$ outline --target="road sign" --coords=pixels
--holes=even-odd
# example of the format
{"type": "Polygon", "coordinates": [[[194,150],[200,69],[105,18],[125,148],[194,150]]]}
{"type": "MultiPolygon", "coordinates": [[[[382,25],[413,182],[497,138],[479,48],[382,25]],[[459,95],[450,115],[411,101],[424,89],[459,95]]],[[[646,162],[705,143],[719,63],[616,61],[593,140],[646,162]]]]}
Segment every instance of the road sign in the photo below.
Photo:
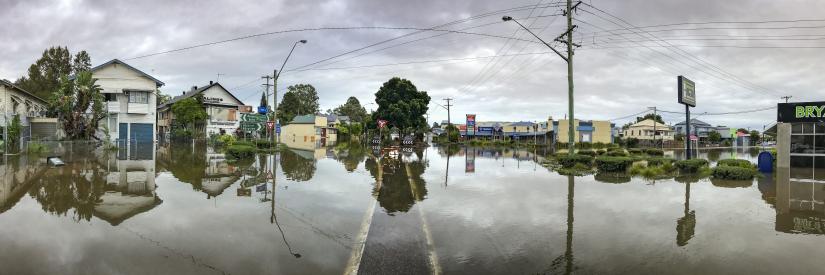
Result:
{"type": "Polygon", "coordinates": [[[266,174],[266,179],[269,180],[273,179],[273,174],[269,171],[267,171],[266,174]]]}
{"type": "Polygon", "coordinates": [[[467,114],[466,117],[466,135],[474,135],[475,131],[476,114],[467,114]]]}
{"type": "Polygon", "coordinates": [[[272,130],[274,127],[275,122],[273,121],[268,121],[266,122],[267,128],[268,130],[272,130]]]}
{"type": "Polygon", "coordinates": [[[240,127],[242,131],[249,132],[258,131],[262,128],[260,123],[256,122],[245,121],[241,121],[240,123],[240,127]]]}
{"type": "Polygon", "coordinates": [[[265,115],[260,114],[242,113],[241,116],[241,121],[258,122],[263,122],[267,121],[267,116],[265,115]]]}
{"type": "Polygon", "coordinates": [[[380,119],[376,122],[378,123],[378,127],[380,128],[384,128],[388,122],[388,121],[380,119]]]}
{"type": "Polygon", "coordinates": [[[276,124],[275,129],[276,129],[276,133],[279,134],[281,133],[281,126],[278,122],[278,124],[276,124]]]}
{"type": "Polygon", "coordinates": [[[693,141],[698,141],[698,137],[695,135],[690,135],[690,140],[693,141]]]}
{"type": "Polygon", "coordinates": [[[258,109],[258,113],[263,115],[267,114],[268,110],[269,109],[265,106],[259,106],[258,109]]]}

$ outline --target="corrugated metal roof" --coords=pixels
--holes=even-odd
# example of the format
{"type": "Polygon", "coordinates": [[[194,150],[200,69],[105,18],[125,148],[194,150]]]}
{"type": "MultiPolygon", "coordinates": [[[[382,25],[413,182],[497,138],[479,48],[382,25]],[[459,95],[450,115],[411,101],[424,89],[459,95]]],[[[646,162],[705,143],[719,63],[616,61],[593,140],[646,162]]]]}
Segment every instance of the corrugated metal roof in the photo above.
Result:
{"type": "Polygon", "coordinates": [[[315,124],[315,115],[303,115],[299,116],[297,116],[289,123],[292,124],[315,124]]]}

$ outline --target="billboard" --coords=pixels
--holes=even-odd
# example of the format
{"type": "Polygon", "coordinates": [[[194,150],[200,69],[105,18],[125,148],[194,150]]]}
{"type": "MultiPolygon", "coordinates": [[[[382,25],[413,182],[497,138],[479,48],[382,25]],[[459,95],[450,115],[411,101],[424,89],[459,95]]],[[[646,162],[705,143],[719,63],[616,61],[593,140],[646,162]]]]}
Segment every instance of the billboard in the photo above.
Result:
{"type": "Polygon", "coordinates": [[[467,129],[466,131],[467,135],[472,135],[475,133],[475,129],[476,115],[474,114],[467,114],[466,117],[466,125],[467,129]]]}
{"type": "Polygon", "coordinates": [[[825,102],[799,102],[795,103],[778,103],[777,122],[793,123],[796,122],[821,122],[825,121],[825,102]]]}
{"type": "Polygon", "coordinates": [[[678,76],[677,80],[678,84],[678,102],[695,108],[696,104],[695,83],[688,79],[683,76],[678,76]]]}

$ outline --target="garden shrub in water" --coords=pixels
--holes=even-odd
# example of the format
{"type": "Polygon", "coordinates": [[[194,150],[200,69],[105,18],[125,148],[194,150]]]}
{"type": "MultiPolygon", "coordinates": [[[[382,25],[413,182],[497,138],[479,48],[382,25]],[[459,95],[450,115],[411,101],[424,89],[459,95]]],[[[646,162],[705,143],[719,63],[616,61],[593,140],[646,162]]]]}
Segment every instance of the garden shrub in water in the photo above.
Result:
{"type": "Polygon", "coordinates": [[[597,167],[600,171],[611,172],[623,172],[627,170],[627,168],[631,166],[632,162],[631,158],[625,157],[620,157],[602,156],[595,159],[595,163],[597,167]]]}
{"type": "Polygon", "coordinates": [[[636,148],[632,148],[628,149],[628,151],[631,155],[640,154],[643,152],[642,149],[636,148]]]}
{"type": "Polygon", "coordinates": [[[689,159],[687,160],[680,160],[675,163],[677,168],[682,172],[687,173],[694,173],[699,172],[700,168],[704,167],[708,165],[708,161],[703,159],[689,159]]]}
{"type": "Polygon", "coordinates": [[[575,154],[571,156],[567,155],[557,157],[557,160],[563,167],[568,168],[574,167],[576,164],[580,164],[588,166],[592,163],[592,156],[575,154]]]}
{"type": "Polygon", "coordinates": [[[585,155],[593,157],[594,156],[597,154],[596,151],[587,149],[589,150],[580,150],[576,153],[580,155],[585,155]]]}
{"type": "Polygon", "coordinates": [[[753,168],[748,168],[736,166],[731,166],[719,165],[713,169],[712,174],[714,178],[730,180],[751,180],[755,175],[756,177],[757,170],[753,168]]]}
{"type": "Polygon", "coordinates": [[[662,156],[664,155],[664,151],[660,149],[653,148],[649,148],[644,150],[647,155],[654,156],[662,156]]]}
{"type": "Polygon", "coordinates": [[[651,166],[656,166],[666,164],[664,163],[670,164],[674,161],[673,159],[660,157],[652,157],[646,159],[648,165],[651,166]]]}
{"type": "MultiPolygon", "coordinates": [[[[226,147],[226,154],[231,157],[239,159],[242,158],[247,158],[252,157],[255,155],[257,148],[249,142],[245,142],[245,144],[236,144],[226,147]]],[[[241,141],[237,143],[242,143],[241,141]]]]}
{"type": "Polygon", "coordinates": [[[717,163],[717,167],[722,166],[736,167],[747,168],[753,168],[754,166],[750,161],[742,159],[722,159],[724,160],[719,160],[717,163]]]}
{"type": "Polygon", "coordinates": [[[606,154],[607,156],[622,157],[627,156],[627,153],[621,148],[616,149],[618,150],[612,150],[614,149],[609,150],[606,154]]]}

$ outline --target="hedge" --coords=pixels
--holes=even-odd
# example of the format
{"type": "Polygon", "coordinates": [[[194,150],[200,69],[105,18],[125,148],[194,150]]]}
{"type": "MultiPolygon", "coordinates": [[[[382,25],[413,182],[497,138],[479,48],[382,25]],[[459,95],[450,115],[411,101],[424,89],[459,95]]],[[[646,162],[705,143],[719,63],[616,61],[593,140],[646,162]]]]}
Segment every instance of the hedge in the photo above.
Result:
{"type": "Polygon", "coordinates": [[[708,165],[708,161],[704,159],[691,159],[687,160],[680,160],[675,163],[676,167],[682,172],[689,173],[693,173],[698,172],[700,168],[708,165]]]}
{"type": "Polygon", "coordinates": [[[243,158],[253,157],[255,155],[257,148],[252,145],[244,144],[233,144],[235,145],[228,146],[226,150],[226,154],[231,157],[238,158],[238,159],[243,158]]]}
{"type": "Polygon", "coordinates": [[[558,156],[557,159],[558,161],[563,167],[568,168],[574,167],[577,163],[589,166],[592,162],[593,158],[591,157],[592,156],[575,154],[571,156],[567,155],[563,156],[558,156]]]}
{"type": "Polygon", "coordinates": [[[649,148],[644,150],[647,155],[654,156],[662,156],[664,155],[664,151],[660,149],[653,148],[649,148]]]}
{"type": "Polygon", "coordinates": [[[730,180],[748,180],[753,179],[757,172],[754,168],[748,168],[733,166],[729,166],[719,165],[713,169],[712,174],[714,178],[730,180]]]}
{"type": "Polygon", "coordinates": [[[747,168],[753,168],[754,166],[750,161],[742,159],[722,159],[724,160],[719,160],[717,163],[717,167],[722,166],[736,167],[747,168]]]}
{"type": "Polygon", "coordinates": [[[627,154],[624,150],[624,149],[619,148],[619,150],[609,150],[606,154],[607,156],[622,157],[627,156],[627,154]]]}
{"type": "Polygon", "coordinates": [[[630,154],[641,154],[643,152],[642,149],[636,148],[632,148],[628,149],[628,151],[630,154]]]}
{"type": "Polygon", "coordinates": [[[611,172],[623,172],[627,170],[633,162],[632,162],[631,158],[625,157],[619,157],[603,156],[595,159],[595,163],[597,167],[600,171],[611,172]]]}
{"type": "Polygon", "coordinates": [[[649,167],[650,166],[657,166],[662,165],[666,163],[672,163],[674,160],[670,158],[658,157],[652,157],[654,158],[649,158],[646,160],[649,167]]]}
{"type": "Polygon", "coordinates": [[[597,155],[596,151],[587,149],[589,150],[580,150],[575,154],[591,156],[592,157],[597,155]]]}

